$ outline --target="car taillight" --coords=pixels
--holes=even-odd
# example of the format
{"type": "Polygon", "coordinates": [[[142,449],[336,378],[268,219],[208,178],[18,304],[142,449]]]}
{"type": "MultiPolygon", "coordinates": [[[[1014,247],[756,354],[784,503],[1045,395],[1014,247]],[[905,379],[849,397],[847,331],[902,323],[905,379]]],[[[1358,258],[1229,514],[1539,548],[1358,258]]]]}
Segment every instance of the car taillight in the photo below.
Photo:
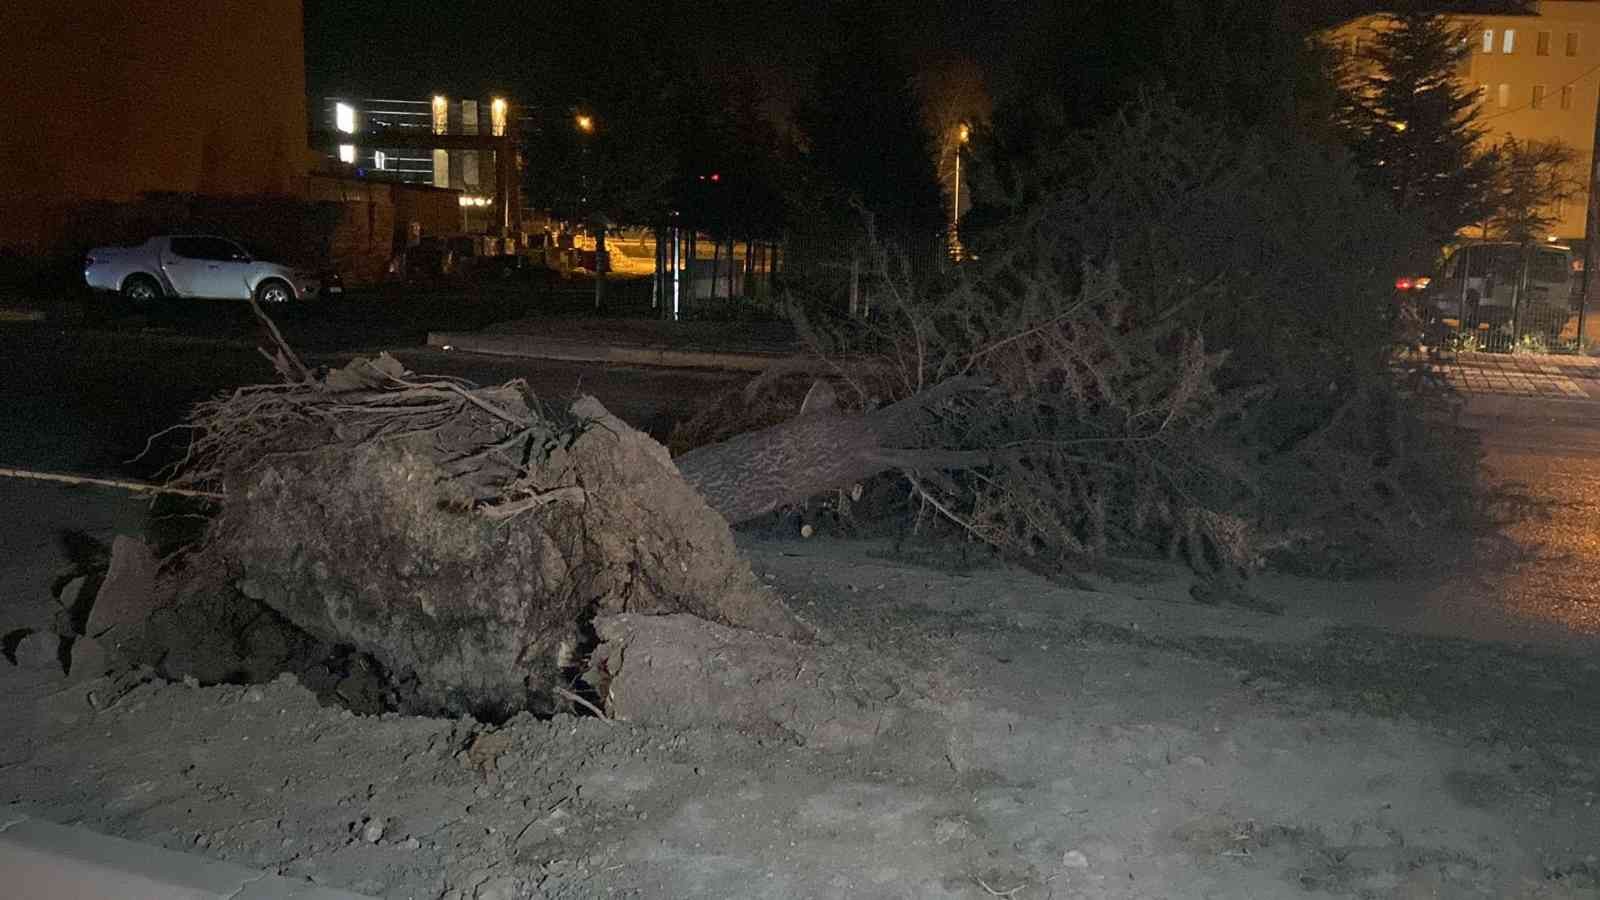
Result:
{"type": "Polygon", "coordinates": [[[1414,283],[1412,279],[1408,277],[1401,277],[1396,279],[1395,288],[1401,291],[1408,291],[1412,289],[1414,283]]]}

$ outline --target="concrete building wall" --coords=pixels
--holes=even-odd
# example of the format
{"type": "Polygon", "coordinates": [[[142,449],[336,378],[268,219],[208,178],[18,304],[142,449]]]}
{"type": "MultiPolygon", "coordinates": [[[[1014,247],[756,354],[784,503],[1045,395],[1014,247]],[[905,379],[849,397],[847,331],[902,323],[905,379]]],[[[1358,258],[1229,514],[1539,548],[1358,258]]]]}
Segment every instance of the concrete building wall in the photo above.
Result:
{"type": "Polygon", "coordinates": [[[195,4],[153,0],[19,0],[0,9],[0,33],[8,37],[8,122],[0,138],[0,163],[11,199],[0,222],[0,246],[50,250],[62,219],[74,205],[92,201],[125,201],[153,191],[218,195],[295,195],[312,163],[306,144],[307,121],[302,0],[210,0],[195,4]]]}
{"type": "MultiPolygon", "coordinates": [[[[1600,2],[1558,0],[1533,4],[1530,15],[1498,16],[1459,16],[1456,20],[1471,27],[1472,55],[1459,75],[1464,84],[1480,90],[1480,123],[1486,130],[1485,141],[1496,142],[1509,135],[1521,140],[1560,140],[1578,151],[1582,161],[1581,179],[1591,170],[1597,105],[1600,100],[1600,2]],[[1541,101],[1535,107],[1535,87],[1543,88],[1541,101]],[[1506,48],[1506,33],[1513,34],[1509,52],[1506,48]],[[1568,51],[1569,34],[1573,43],[1571,55],[1568,51]]],[[[1553,234],[1564,239],[1581,238],[1585,233],[1587,195],[1564,204],[1553,234]]],[[[1353,50],[1384,22],[1383,17],[1365,17],[1335,31],[1335,44],[1353,50]]]]}

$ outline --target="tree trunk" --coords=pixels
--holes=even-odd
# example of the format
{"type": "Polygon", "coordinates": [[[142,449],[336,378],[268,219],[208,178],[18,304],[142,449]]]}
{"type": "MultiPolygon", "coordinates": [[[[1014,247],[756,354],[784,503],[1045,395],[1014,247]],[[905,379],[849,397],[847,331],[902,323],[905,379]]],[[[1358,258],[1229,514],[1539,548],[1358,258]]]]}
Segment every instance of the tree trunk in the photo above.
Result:
{"type": "Polygon", "coordinates": [[[840,413],[829,405],[819,410],[804,410],[792,420],[687,452],[674,460],[681,474],[729,524],[739,524],[830,490],[842,488],[891,469],[934,469],[976,465],[990,460],[990,453],[920,449],[905,446],[916,439],[928,409],[953,394],[983,389],[980,383],[964,378],[952,378],[914,397],[867,414],[840,413]]]}
{"type": "Polygon", "coordinates": [[[712,507],[733,525],[753,519],[786,505],[802,502],[809,497],[859,481],[893,465],[882,460],[879,436],[868,416],[827,413],[809,413],[776,426],[735,436],[724,442],[692,450],[675,460],[681,473],[712,507]]]}

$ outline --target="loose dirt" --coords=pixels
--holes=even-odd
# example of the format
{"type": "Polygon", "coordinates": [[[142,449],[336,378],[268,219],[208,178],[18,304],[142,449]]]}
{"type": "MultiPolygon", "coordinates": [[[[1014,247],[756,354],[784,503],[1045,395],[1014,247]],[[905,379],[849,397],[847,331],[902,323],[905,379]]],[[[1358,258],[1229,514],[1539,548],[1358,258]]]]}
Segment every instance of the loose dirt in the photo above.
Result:
{"type": "MultiPolygon", "coordinates": [[[[821,540],[788,542],[744,537],[752,566],[822,637],[802,646],[681,616],[602,618],[613,706],[627,721],[521,715],[495,728],[469,720],[361,714],[326,705],[291,675],[260,684],[173,683],[136,671],[69,683],[59,672],[0,664],[0,800],[30,815],[383,897],[917,897],[982,898],[1487,897],[1600,897],[1600,716],[1595,658],[1405,635],[1363,624],[1359,585],[1336,590],[1274,581],[1284,617],[1192,604],[1183,573],[1145,562],[1076,591],[1007,568],[938,571],[892,559],[888,545],[821,540]]],[[[13,610],[13,621],[48,622],[48,599],[32,614],[13,610]]]]}

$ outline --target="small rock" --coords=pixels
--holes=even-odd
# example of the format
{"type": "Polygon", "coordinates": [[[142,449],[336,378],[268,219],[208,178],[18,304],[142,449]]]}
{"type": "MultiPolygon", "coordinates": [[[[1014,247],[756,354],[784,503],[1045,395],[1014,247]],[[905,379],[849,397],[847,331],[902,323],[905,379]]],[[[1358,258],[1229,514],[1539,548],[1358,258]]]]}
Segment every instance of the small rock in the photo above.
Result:
{"type": "Polygon", "coordinates": [[[1070,850],[1064,853],[1062,860],[1063,867],[1070,869],[1087,869],[1089,865],[1089,861],[1086,855],[1082,851],[1076,850],[1070,850]]]}
{"type": "Polygon", "coordinates": [[[207,834],[202,833],[195,835],[194,842],[195,846],[202,848],[209,846],[210,842],[210,838],[207,834]]]}
{"type": "Polygon", "coordinates": [[[382,838],[384,833],[386,824],[384,819],[380,818],[373,818],[367,822],[362,830],[361,835],[362,839],[368,843],[375,844],[382,838]]]}
{"type": "Polygon", "coordinates": [[[401,842],[397,845],[401,848],[408,851],[415,851],[421,848],[421,843],[418,838],[412,836],[401,842]]]}
{"type": "Polygon", "coordinates": [[[189,688],[196,688],[200,687],[200,681],[191,675],[184,675],[182,678],[182,684],[189,688]]]}
{"type": "Polygon", "coordinates": [[[86,576],[78,576],[65,584],[56,599],[59,606],[56,618],[57,630],[64,634],[74,634],[81,633],[85,626],[89,604],[93,600],[92,596],[84,596],[88,580],[86,576]]]}
{"type": "Polygon", "coordinates": [[[251,687],[245,694],[243,699],[248,702],[253,703],[260,703],[264,698],[264,694],[258,687],[251,687]]]}
{"type": "Polygon", "coordinates": [[[57,598],[58,604],[69,610],[75,607],[81,598],[81,594],[87,582],[87,576],[78,576],[67,582],[62,588],[57,598]]]}
{"type": "Polygon", "coordinates": [[[14,661],[17,666],[34,671],[48,671],[58,674],[64,674],[60,656],[61,644],[61,637],[53,631],[31,631],[22,638],[14,649],[14,661]]]}
{"type": "Polygon", "coordinates": [[[1209,762],[1204,757],[1197,755],[1189,755],[1182,758],[1181,762],[1187,766],[1198,768],[1203,768],[1209,766],[1209,762]]]}

